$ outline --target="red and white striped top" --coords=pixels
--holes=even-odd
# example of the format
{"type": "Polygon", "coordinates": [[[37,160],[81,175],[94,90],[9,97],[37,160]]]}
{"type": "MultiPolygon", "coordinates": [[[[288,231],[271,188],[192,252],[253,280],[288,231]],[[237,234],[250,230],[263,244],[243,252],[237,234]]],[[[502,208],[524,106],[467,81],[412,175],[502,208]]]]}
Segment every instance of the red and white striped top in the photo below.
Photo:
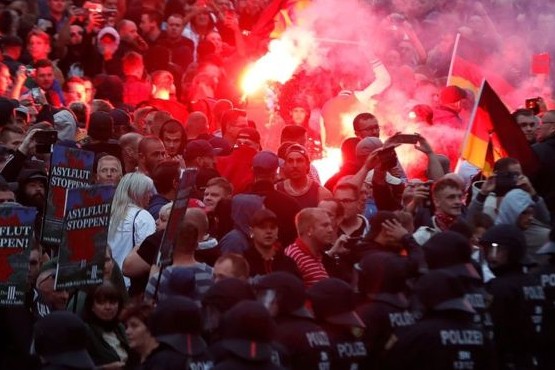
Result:
{"type": "Polygon", "coordinates": [[[288,246],[284,251],[285,255],[291,258],[295,261],[304,281],[305,287],[307,288],[319,281],[328,278],[329,276],[323,265],[321,256],[315,256],[305,244],[298,238],[294,243],[288,246]]]}

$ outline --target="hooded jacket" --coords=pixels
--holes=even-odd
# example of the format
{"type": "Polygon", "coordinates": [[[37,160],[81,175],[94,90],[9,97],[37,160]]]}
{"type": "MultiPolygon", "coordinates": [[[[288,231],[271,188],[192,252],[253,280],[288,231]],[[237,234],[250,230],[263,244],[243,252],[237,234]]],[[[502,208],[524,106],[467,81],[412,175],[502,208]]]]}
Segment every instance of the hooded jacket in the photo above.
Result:
{"type": "Polygon", "coordinates": [[[263,208],[263,204],[264,198],[260,196],[252,194],[240,194],[233,197],[232,201],[231,214],[234,224],[234,228],[221,239],[219,244],[221,248],[222,254],[229,253],[237,253],[241,254],[248,249],[250,244],[248,237],[250,233],[250,218],[255,212],[263,208]]]}
{"type": "Polygon", "coordinates": [[[516,224],[521,213],[525,211],[529,207],[534,206],[534,202],[531,197],[530,194],[523,190],[519,189],[514,189],[507,193],[500,205],[498,215],[495,221],[495,225],[506,224],[516,225],[516,224]]]}

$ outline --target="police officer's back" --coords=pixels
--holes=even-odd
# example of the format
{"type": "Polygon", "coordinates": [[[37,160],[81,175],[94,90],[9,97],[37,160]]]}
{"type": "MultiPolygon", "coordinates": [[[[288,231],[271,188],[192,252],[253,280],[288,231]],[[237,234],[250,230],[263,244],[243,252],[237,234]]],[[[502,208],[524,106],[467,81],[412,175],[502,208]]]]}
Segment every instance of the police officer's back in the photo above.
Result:
{"type": "Polygon", "coordinates": [[[497,225],[486,231],[481,240],[481,244],[485,248],[489,267],[496,276],[485,286],[493,297],[490,311],[493,319],[495,335],[496,352],[501,369],[523,369],[536,368],[539,359],[542,337],[544,335],[543,314],[546,308],[545,293],[537,277],[526,273],[526,266],[530,264],[526,251],[526,243],[524,235],[518,227],[511,225],[497,225]]]}
{"type": "Polygon", "coordinates": [[[259,301],[263,301],[277,323],[276,340],[288,350],[290,369],[329,369],[331,364],[331,347],[330,340],[326,332],[318,325],[305,307],[306,294],[303,281],[296,276],[286,272],[274,272],[263,277],[255,284],[259,301]]]}
{"type": "Polygon", "coordinates": [[[380,369],[383,355],[387,341],[395,331],[402,330],[414,324],[416,319],[409,307],[409,300],[405,293],[408,289],[405,282],[408,275],[406,260],[397,255],[383,252],[368,253],[357,267],[359,271],[358,288],[362,296],[362,303],[357,307],[357,311],[366,326],[364,340],[369,352],[364,365],[364,369],[380,369]]]}
{"type": "Polygon", "coordinates": [[[64,311],[58,311],[50,314],[39,320],[35,325],[34,330],[34,351],[40,356],[43,363],[41,370],[70,370],[74,369],[91,370],[95,368],[94,364],[86,349],[87,343],[87,333],[86,326],[79,317],[72,313],[64,311]]]}
{"type": "Polygon", "coordinates": [[[332,369],[360,369],[367,355],[367,350],[362,339],[363,334],[364,324],[358,315],[354,310],[356,305],[354,292],[350,286],[345,282],[336,278],[328,278],[315,284],[307,290],[307,294],[311,303],[317,321],[327,332],[332,344],[332,369]]]}
{"type": "Polygon", "coordinates": [[[383,369],[392,370],[410,369],[435,370],[465,369],[469,370],[492,369],[489,358],[490,345],[480,326],[473,323],[474,310],[464,298],[464,289],[455,275],[451,275],[444,271],[437,270],[429,272],[418,280],[416,287],[416,294],[424,309],[424,314],[421,320],[409,327],[403,332],[391,338],[388,351],[383,369]]]}
{"type": "Polygon", "coordinates": [[[149,355],[141,366],[141,370],[181,370],[210,368],[213,364],[207,353],[207,346],[201,336],[202,326],[202,318],[200,310],[196,303],[188,298],[176,296],[167,298],[159,303],[149,319],[148,328],[160,345],[149,355]]]}
{"type": "Polygon", "coordinates": [[[222,346],[226,352],[216,359],[216,365],[213,370],[226,370],[247,369],[274,370],[285,369],[274,364],[272,357],[275,352],[272,346],[272,342],[275,334],[275,324],[266,308],[260,303],[252,301],[244,301],[237,304],[225,314],[222,324],[222,346]]]}
{"type": "Polygon", "coordinates": [[[470,240],[462,235],[452,231],[446,231],[435,234],[422,246],[425,254],[427,265],[430,270],[447,269],[458,277],[465,290],[465,297],[475,311],[474,322],[481,325],[491,341],[494,337],[493,323],[489,309],[489,305],[491,301],[491,296],[485,289],[482,277],[479,273],[481,267],[472,260],[471,253],[472,252],[470,240]]]}

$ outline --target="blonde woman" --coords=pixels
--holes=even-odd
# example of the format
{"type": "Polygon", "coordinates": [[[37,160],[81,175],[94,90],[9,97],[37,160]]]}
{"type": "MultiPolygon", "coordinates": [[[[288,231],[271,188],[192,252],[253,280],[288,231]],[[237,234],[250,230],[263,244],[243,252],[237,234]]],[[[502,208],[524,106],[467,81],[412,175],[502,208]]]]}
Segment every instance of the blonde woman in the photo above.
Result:
{"type": "MultiPolygon", "coordinates": [[[[146,237],[154,233],[156,229],[155,220],[145,208],[149,205],[150,197],[155,193],[155,189],[152,179],[141,173],[136,172],[127,174],[122,178],[116,190],[112,203],[110,224],[108,238],[108,244],[112,250],[113,258],[121,269],[123,262],[134,246],[140,245],[146,237]]],[[[129,279],[125,278],[126,286],[129,286],[129,279]]]]}

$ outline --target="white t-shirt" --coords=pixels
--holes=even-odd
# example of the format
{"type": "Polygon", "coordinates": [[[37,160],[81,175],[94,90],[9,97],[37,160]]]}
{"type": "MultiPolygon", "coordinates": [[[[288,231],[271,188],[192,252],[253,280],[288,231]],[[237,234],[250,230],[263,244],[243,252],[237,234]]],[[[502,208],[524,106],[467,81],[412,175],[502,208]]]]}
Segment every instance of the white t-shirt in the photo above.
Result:
{"type": "MultiPolygon", "coordinates": [[[[155,232],[156,228],[154,219],[149,212],[134,205],[129,205],[127,211],[126,216],[118,226],[116,232],[108,236],[108,244],[112,250],[113,258],[121,269],[124,261],[135,245],[140,245],[144,239],[155,232]]],[[[130,283],[128,278],[124,278],[127,287],[130,283]]]]}

